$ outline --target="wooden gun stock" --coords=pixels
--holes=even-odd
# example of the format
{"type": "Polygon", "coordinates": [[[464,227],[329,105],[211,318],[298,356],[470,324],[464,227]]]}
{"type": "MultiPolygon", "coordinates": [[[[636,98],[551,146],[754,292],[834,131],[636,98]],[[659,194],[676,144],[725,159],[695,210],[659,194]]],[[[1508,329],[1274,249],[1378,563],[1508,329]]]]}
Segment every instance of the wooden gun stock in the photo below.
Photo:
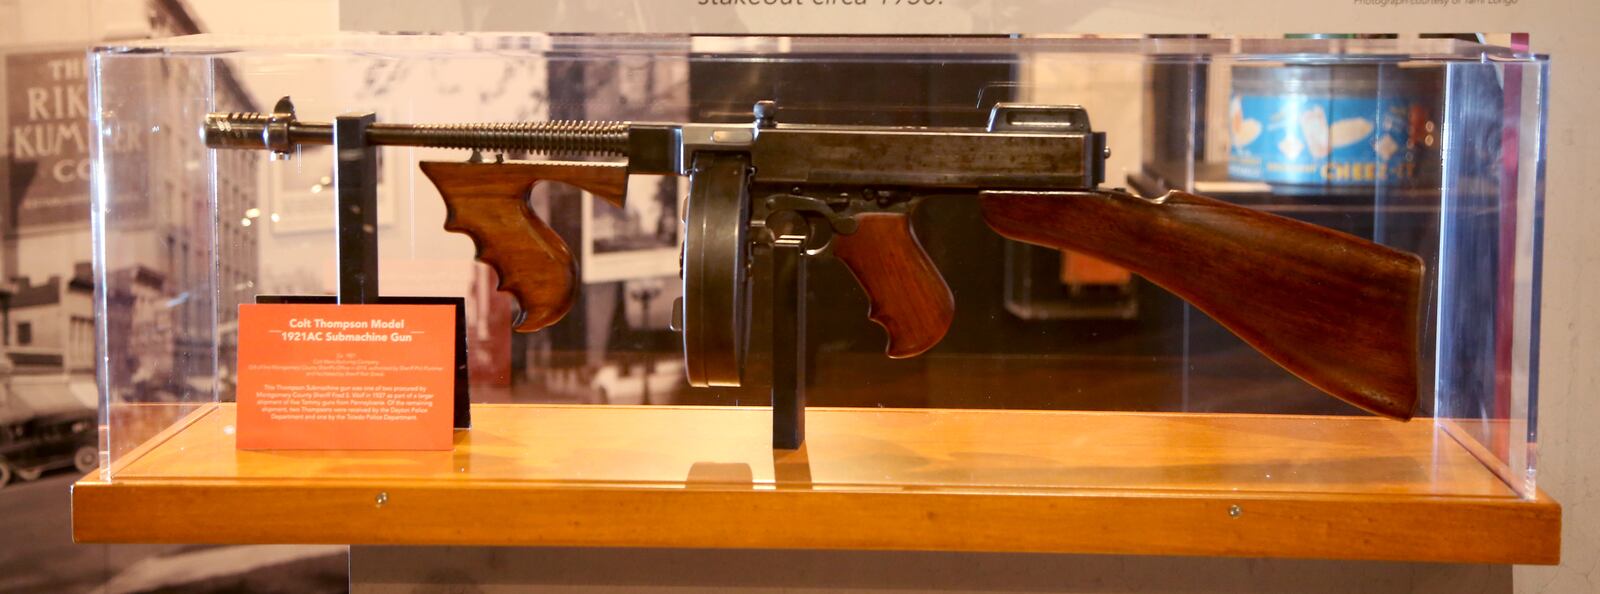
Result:
{"type": "Polygon", "coordinates": [[[1190,302],[1273,361],[1319,389],[1370,412],[1402,420],[1412,417],[1418,396],[1418,340],[1423,264],[1418,257],[1340,232],[1195,195],[1175,191],[1154,200],[1117,192],[983,192],[981,199],[982,213],[992,229],[1011,239],[1054,248],[1077,250],[1128,268],[1190,302]]]}
{"type": "Polygon", "coordinates": [[[625,165],[602,163],[524,162],[502,163],[422,162],[419,166],[440,192],[447,208],[445,230],[466,234],[475,242],[476,258],[492,267],[499,277],[499,288],[514,295],[521,310],[514,329],[519,332],[535,332],[559,321],[573,306],[578,286],[577,264],[564,241],[528,207],[530,189],[539,181],[554,181],[569,184],[592,193],[618,206],[624,198],[627,175],[625,165]]]}
{"type": "Polygon", "coordinates": [[[892,358],[904,358],[916,356],[935,346],[947,332],[954,318],[955,303],[951,291],[936,267],[916,239],[906,213],[876,212],[857,215],[858,228],[853,234],[834,236],[834,254],[845,263],[869,297],[869,319],[884,327],[890,337],[885,354],[892,358]]]}

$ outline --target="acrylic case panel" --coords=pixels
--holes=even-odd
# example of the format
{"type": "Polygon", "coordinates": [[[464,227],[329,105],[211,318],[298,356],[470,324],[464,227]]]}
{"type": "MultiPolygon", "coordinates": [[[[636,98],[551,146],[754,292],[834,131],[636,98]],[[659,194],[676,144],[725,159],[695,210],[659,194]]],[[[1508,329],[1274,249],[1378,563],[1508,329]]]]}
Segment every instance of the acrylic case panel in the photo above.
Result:
{"type": "MultiPolygon", "coordinates": [[[[333,294],[336,284],[331,148],[303,147],[284,160],[264,152],[207,150],[197,131],[207,112],[269,110],[279,96],[291,96],[301,119],[325,121],[340,113],[373,112],[381,122],[460,122],[571,119],[747,123],[756,100],[775,100],[784,123],[982,128],[996,102],[1082,105],[1111,146],[1105,183],[1151,196],[1182,189],[1342,231],[1418,255],[1426,264],[1419,419],[1440,439],[1461,441],[1523,496],[1534,494],[1538,286],[1546,60],[1501,48],[1452,40],[974,39],[347,35],[285,39],[183,38],[99,49],[91,57],[95,122],[95,227],[104,467],[113,479],[119,461],[202,406],[234,400],[236,307],[265,295],[333,294]]],[[[817,406],[1330,415],[1364,415],[1279,368],[1194,307],[1130,272],[1086,256],[1007,241],[985,226],[975,200],[926,200],[913,215],[914,230],[956,296],[956,321],[938,346],[917,358],[887,359],[883,329],[867,320],[868,300],[846,268],[825,255],[810,266],[805,337],[809,404],[817,406]]],[[[516,310],[465,236],[443,231],[444,205],[417,162],[467,159],[464,151],[393,147],[380,150],[379,243],[383,295],[466,296],[472,402],[760,406],[768,404],[770,329],[755,315],[742,388],[691,388],[685,380],[681,338],[667,326],[681,289],[678,267],[685,179],[635,175],[623,209],[555,184],[536,185],[529,204],[565,240],[579,260],[582,284],[577,303],[561,322],[536,334],[510,333],[516,310]]],[[[769,279],[757,268],[752,312],[767,311],[769,279]]]]}

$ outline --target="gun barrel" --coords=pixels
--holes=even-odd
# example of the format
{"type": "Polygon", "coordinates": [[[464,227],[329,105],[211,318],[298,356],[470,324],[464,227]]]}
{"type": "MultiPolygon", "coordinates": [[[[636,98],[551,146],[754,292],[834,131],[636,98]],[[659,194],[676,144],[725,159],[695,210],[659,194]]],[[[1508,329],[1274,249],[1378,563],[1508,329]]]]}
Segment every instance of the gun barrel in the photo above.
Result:
{"type": "MultiPolygon", "coordinates": [[[[550,154],[627,156],[631,123],[615,121],[555,120],[542,122],[438,124],[421,125],[374,123],[368,128],[366,141],[372,145],[425,147],[497,151],[523,151],[550,154]]],[[[213,148],[253,149],[286,152],[299,145],[329,145],[333,143],[333,125],[326,122],[300,122],[289,114],[238,113],[212,113],[205,119],[202,135],[206,145],[213,148]]]]}
{"type": "MultiPolygon", "coordinates": [[[[988,127],[945,128],[869,126],[779,125],[772,102],[761,102],[754,109],[755,121],[748,124],[557,120],[538,122],[423,124],[373,123],[365,127],[365,145],[406,146],[535,153],[550,156],[606,156],[627,158],[629,173],[689,175],[696,152],[744,151],[751,155],[752,165],[760,172],[752,181],[791,187],[810,185],[861,187],[884,186],[971,190],[1093,189],[1102,179],[1106,151],[1103,133],[1093,132],[1081,107],[1001,104],[994,106],[988,127]]],[[[286,155],[298,146],[334,144],[333,123],[300,121],[289,98],[283,97],[269,113],[212,113],[205,118],[202,135],[207,147],[266,150],[286,155]]]]}

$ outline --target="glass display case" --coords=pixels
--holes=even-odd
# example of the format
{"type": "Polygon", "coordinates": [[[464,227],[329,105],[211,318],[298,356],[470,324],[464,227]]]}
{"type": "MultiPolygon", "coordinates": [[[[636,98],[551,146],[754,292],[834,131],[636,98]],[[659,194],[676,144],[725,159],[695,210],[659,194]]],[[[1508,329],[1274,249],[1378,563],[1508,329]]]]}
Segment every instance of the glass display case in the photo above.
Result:
{"type": "MultiPolygon", "coordinates": [[[[943,340],[916,356],[885,357],[886,325],[869,320],[869,296],[839,252],[843,239],[808,257],[804,297],[784,296],[760,245],[749,271],[748,342],[740,386],[693,387],[696,352],[680,332],[685,282],[680,272],[693,189],[686,175],[631,175],[621,206],[560,183],[535,184],[527,205],[571,249],[579,281],[570,312],[537,333],[512,332],[519,308],[465,235],[445,231],[446,205],[418,163],[542,159],[540,152],[391,146],[377,152],[378,266],[383,295],[464,297],[473,411],[629,411],[733,411],[770,406],[775,375],[792,374],[813,410],[973,411],[976,425],[950,426],[964,444],[936,457],[920,442],[884,444],[864,455],[911,465],[885,474],[828,468],[818,457],[845,438],[886,441],[914,433],[916,422],[815,421],[810,489],[986,489],[1002,485],[1108,489],[1152,466],[1179,491],[1254,488],[1331,495],[1422,481],[1434,496],[1476,496],[1491,483],[1514,499],[1536,500],[1538,343],[1546,58],[1454,39],[815,38],[420,35],[343,35],[262,39],[198,36],[100,48],[92,53],[95,277],[101,407],[101,481],[139,480],[160,445],[178,433],[204,431],[190,446],[220,448],[238,471],[271,454],[232,450],[232,423],[196,419],[235,400],[238,307],[276,295],[334,295],[339,282],[333,147],[298,144],[285,152],[211,149],[201,127],[213,112],[270,112],[284,95],[304,122],[369,111],[380,124],[599,120],[760,125],[759,101],[774,101],[777,125],[980,134],[996,131],[997,106],[1080,106],[1103,145],[1100,186],[1154,199],[1175,190],[1334,231],[1269,254],[1238,229],[1206,228],[1221,244],[1176,278],[1200,281],[1243,266],[1245,279],[1289,279],[1325,251],[1377,244],[1421,262],[1409,318],[1417,399],[1409,422],[1378,418],[1300,378],[1256,335],[1256,321],[1276,319],[1296,337],[1317,326],[1378,327],[1390,313],[1359,309],[1380,281],[1358,275],[1333,290],[1315,280],[1281,294],[1241,284],[1221,304],[1167,291],[1121,259],[1129,248],[1182,262],[1184,230],[1162,223],[1133,231],[1127,248],[1071,249],[1012,240],[977,191],[1018,189],[997,178],[926,198],[909,211],[911,229],[955,301],[943,340]],[[1281,455],[1247,464],[1204,464],[1216,452],[1307,445],[1354,456],[1281,455]],[[1163,453],[1095,449],[1131,436],[1093,424],[1116,417],[1135,424],[1163,453]],[[1050,431],[1038,411],[1080,411],[1056,443],[1016,443],[1050,431]],[[1343,313],[1297,320],[1287,294],[1343,313]],[[804,311],[796,339],[786,343],[784,305],[804,311]],[[1003,453],[1028,446],[1054,452],[1037,460],[1003,453]],[[1476,465],[1486,479],[1461,479],[1460,464],[1476,465]],[[1391,440],[1418,445],[1413,451],[1385,451],[1391,440]],[[1077,456],[1086,464],[1068,468],[1048,462],[1077,456]]],[[[651,484],[695,470],[614,464],[550,462],[586,478],[614,485],[651,484]]],[[[1347,364],[1357,385],[1369,378],[1373,345],[1351,341],[1297,364],[1347,364]]],[[[386,476],[395,466],[374,455],[309,480],[386,476]]],[[[720,421],[682,424],[685,439],[716,439],[720,421]]],[[[523,476],[477,458],[466,466],[512,480],[523,476]]],[[[214,479],[210,467],[173,470],[175,478],[214,479]]],[[[628,416],[614,431],[652,424],[648,417],[628,416]]],[[[758,467],[750,483],[782,485],[758,467]]],[[[769,155],[754,175],[782,168],[769,155]]],[[[709,448],[683,461],[717,460],[709,448]]],[[[947,163],[985,161],[971,152],[947,163]]],[[[829,149],[799,148],[810,159],[829,149]]]]}

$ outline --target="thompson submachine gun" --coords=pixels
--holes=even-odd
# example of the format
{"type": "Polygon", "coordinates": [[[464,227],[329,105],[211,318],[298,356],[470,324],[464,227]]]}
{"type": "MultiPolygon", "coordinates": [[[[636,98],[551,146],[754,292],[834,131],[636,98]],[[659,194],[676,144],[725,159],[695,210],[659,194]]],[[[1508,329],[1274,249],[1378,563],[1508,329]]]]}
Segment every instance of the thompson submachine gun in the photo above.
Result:
{"type": "MultiPolygon", "coordinates": [[[[1417,256],[1332,230],[1177,190],[1152,199],[1101,187],[1108,150],[1104,134],[1092,131],[1086,110],[1075,106],[1004,104],[993,106],[986,128],[831,126],[779,123],[773,102],[758,102],[749,124],[656,123],[588,121],[420,125],[376,123],[370,114],[329,123],[300,122],[286,97],[271,114],[220,113],[207,116],[203,133],[207,146],[292,151],[297,145],[416,146],[475,150],[471,161],[420,163],[448,206],[445,229],[466,234],[522,308],[515,330],[534,332],[560,320],[572,305],[579,281],[575,259],[561,239],[526,203],[533,185],[542,181],[570,184],[620,206],[630,173],[689,176],[681,270],[683,297],[674,314],[674,327],[681,330],[689,384],[696,386],[739,386],[748,342],[752,245],[771,246],[777,281],[789,284],[775,295],[775,308],[792,308],[787,318],[774,310],[774,349],[792,350],[802,337],[792,321],[803,313],[803,258],[830,251],[852,271],[871,301],[868,317],[888,331],[888,357],[915,357],[939,343],[956,315],[953,295],[912,231],[908,215],[922,200],[977,199],[986,225],[1009,239],[1088,254],[1132,270],[1193,304],[1279,365],[1320,390],[1370,412],[1401,420],[1411,418],[1418,396],[1418,353],[1423,264],[1417,256]],[[476,151],[623,157],[621,162],[571,161],[481,162],[476,151]]],[[[794,392],[796,369],[774,371],[775,417],[779,412],[777,383],[794,392]]],[[[779,440],[797,446],[800,436],[779,440]]]]}

